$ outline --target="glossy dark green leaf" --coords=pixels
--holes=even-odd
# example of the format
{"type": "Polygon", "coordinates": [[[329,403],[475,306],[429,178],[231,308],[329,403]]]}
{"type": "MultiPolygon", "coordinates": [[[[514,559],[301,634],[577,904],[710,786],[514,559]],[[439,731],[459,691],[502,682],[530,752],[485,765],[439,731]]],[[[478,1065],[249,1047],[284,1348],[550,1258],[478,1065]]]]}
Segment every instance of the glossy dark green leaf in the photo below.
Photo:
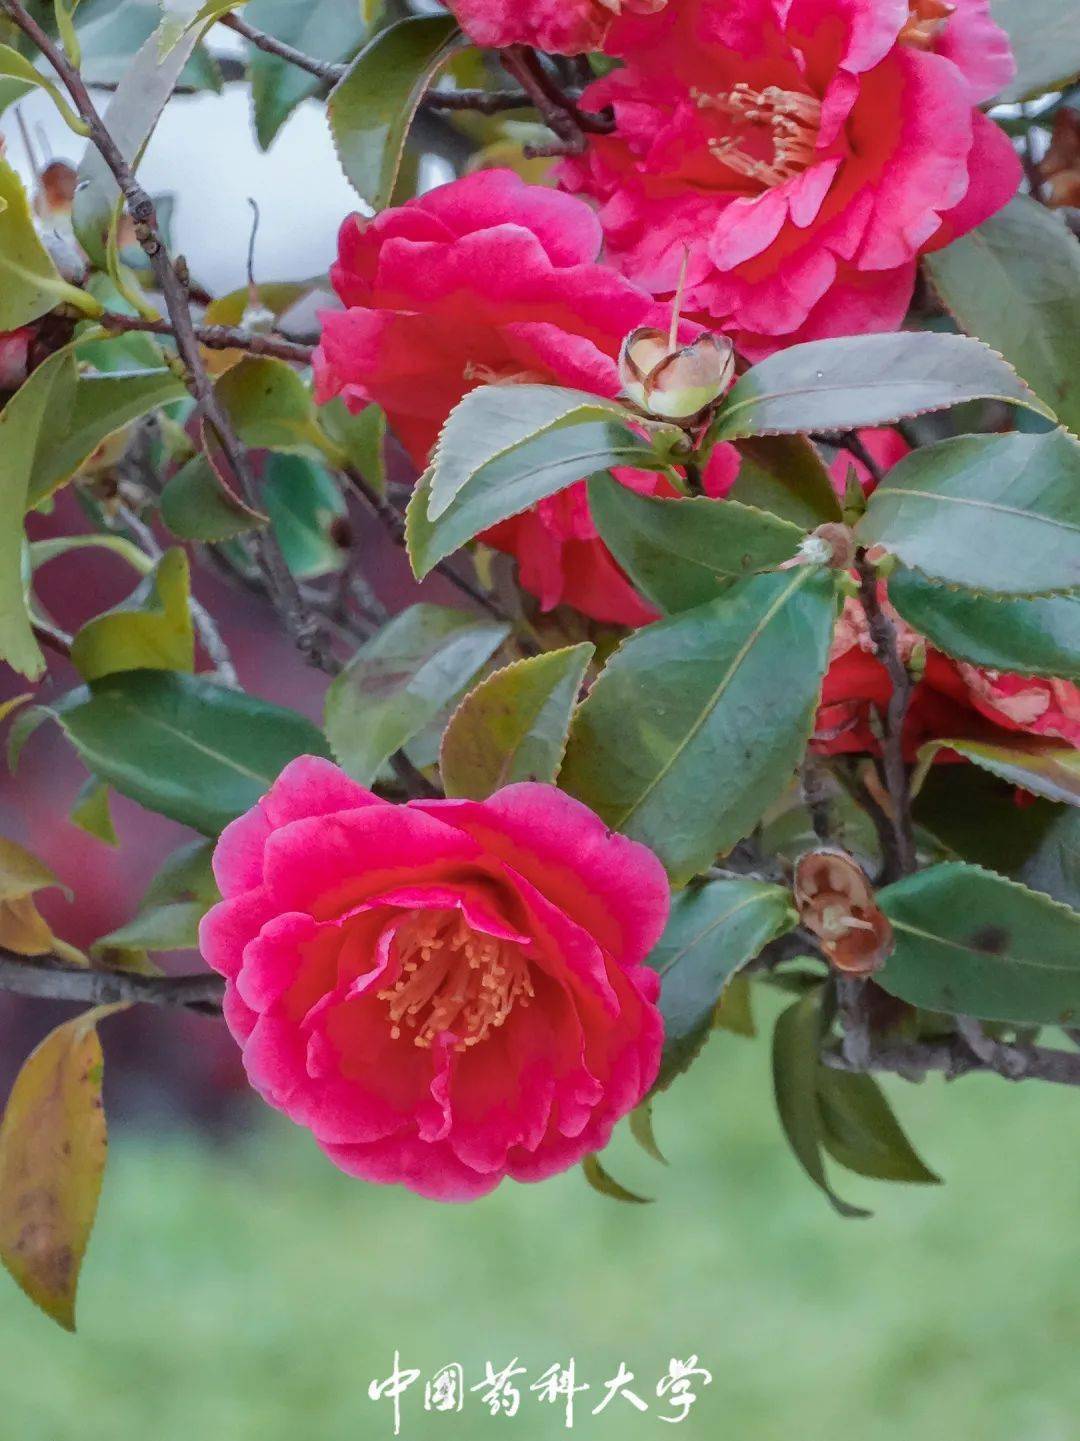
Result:
{"type": "Polygon", "coordinates": [[[1026,675],[1080,680],[1080,595],[1021,598],[988,597],[939,585],[904,567],[898,567],[889,580],[889,598],[901,616],[944,653],[976,665],[1026,675]]]}
{"type": "Polygon", "coordinates": [[[85,681],[93,681],[115,672],[147,669],[189,671],[194,669],[194,633],[190,607],[190,580],[187,556],[181,548],[168,550],[152,573],[124,603],[88,622],[76,635],[71,646],[71,660],[85,681]]]}
{"type": "Polygon", "coordinates": [[[842,1200],[830,1186],[822,1153],[823,1130],[818,1097],[819,1057],[822,1031],[821,988],[815,988],[784,1011],[777,1020],[773,1038],[772,1061],[775,1100],[783,1129],[799,1163],[841,1216],[848,1218],[864,1217],[871,1214],[842,1200]]]}
{"type": "Polygon", "coordinates": [[[151,909],[165,904],[186,901],[200,901],[205,910],[221,898],[212,870],[213,841],[195,840],[180,847],[167,858],[155,874],[140,902],[140,911],[151,909]]]}
{"type": "Polygon", "coordinates": [[[854,1173],[878,1180],[919,1184],[940,1184],[940,1178],[924,1164],[910,1143],[880,1087],[872,1076],[842,1072],[821,1065],[818,1070],[818,1096],[822,1143],[832,1159],[854,1173]]]}
{"type": "Polygon", "coordinates": [[[777,567],[794,557],[806,534],[802,529],[766,512],[729,500],[721,504],[708,498],[664,499],[639,495],[606,473],[590,479],[588,490],[591,514],[601,536],[639,591],[665,613],[673,613],[693,608],[720,595],[732,580],[777,567]]]}
{"type": "Polygon", "coordinates": [[[827,469],[817,448],[803,435],[754,437],[740,440],[737,445],[742,461],[738,476],[727,498],[768,511],[806,530],[842,519],[842,510],[827,469]]]}
{"type": "Polygon", "coordinates": [[[331,95],[328,107],[330,125],[342,170],[361,198],[377,210],[390,204],[408,131],[422,97],[436,75],[463,42],[452,16],[410,16],[378,32],[362,50],[331,95]]]}
{"type": "Polygon", "coordinates": [[[661,857],[676,883],[687,880],[746,835],[790,784],[813,724],[836,613],[836,583],[833,573],[804,567],[736,582],[721,598],[633,634],[613,656],[574,719],[560,784],[604,817],[610,826],[646,843],[661,857]]]}
{"type": "Polygon", "coordinates": [[[510,627],[466,613],[421,603],[395,617],[358,651],[346,669],[332,682],[326,697],[326,731],[338,761],[361,783],[370,784],[389,757],[416,736],[465,689],[506,638],[510,627]]]}
{"type": "Polygon", "coordinates": [[[1018,196],[1003,210],[960,239],[926,259],[933,284],[963,329],[994,346],[1073,432],[1080,432],[1080,389],[1075,378],[1080,371],[1080,246],[1061,216],[1025,196],[1018,196]]]}
{"type": "Polygon", "coordinates": [[[779,351],[744,374],[731,391],[712,431],[713,440],[733,440],[744,436],[801,433],[824,433],[880,425],[978,399],[997,399],[1053,416],[1007,364],[980,342],[963,336],[923,332],[870,335],[808,342],[779,351]]]}
{"type": "Polygon", "coordinates": [[[554,430],[523,443],[480,468],[457,493],[446,512],[436,521],[430,521],[428,509],[430,471],[417,486],[407,512],[407,543],[415,575],[423,579],[438,563],[494,523],[514,516],[544,498],[611,467],[625,466],[648,470],[665,470],[668,462],[624,423],[592,421],[554,430]]]}
{"type": "Polygon", "coordinates": [[[36,506],[72,477],[108,438],[145,414],[183,398],[188,394],[184,385],[170,370],[164,368],[100,375],[81,375],[76,384],[70,407],[56,413],[42,437],[42,443],[35,458],[28,499],[29,506],[36,506]]]}
{"type": "MultiPolygon", "coordinates": [[[[338,64],[352,58],[367,32],[358,6],[336,0],[250,0],[245,16],[251,25],[319,60],[338,64]]],[[[280,130],[299,104],[320,89],[320,80],[275,55],[253,48],[249,62],[255,130],[260,147],[267,150],[280,130]]]]}
{"type": "Polygon", "coordinates": [[[1059,0],[990,0],[994,17],[1007,31],[1017,63],[1017,75],[997,99],[1001,101],[1020,101],[1063,87],[1080,75],[1080,36],[1076,22],[1077,16],[1070,3],[1059,0]]]}
{"type": "Polygon", "coordinates": [[[914,875],[880,892],[879,902],[895,928],[896,950],[876,979],[887,991],[910,1004],[929,1010],[1025,1024],[1070,1024],[1080,1013],[1080,914],[997,874],[959,863],[946,863],[914,875]]]}
{"type": "Polygon", "coordinates": [[[774,940],[794,927],[796,919],[788,890],[753,880],[715,879],[675,894],[666,931],[646,963],[661,976],[660,1010],[665,1022],[665,1042],[657,1089],[664,1089],[693,1062],[708,1036],[716,1009],[735,974],[774,940]]]}
{"type": "Polygon", "coordinates": [[[919,754],[920,774],[924,773],[941,751],[953,751],[999,777],[1047,799],[1080,807],[1080,750],[1049,738],[1045,740],[1020,734],[1006,742],[973,741],[962,738],[944,738],[925,744],[919,754]]]}
{"type": "Polygon", "coordinates": [[[1080,587],[1080,444],[1061,429],[1041,435],[1020,434],[962,437],[917,450],[894,467],[873,494],[857,532],[864,545],[879,544],[903,562],[933,578],[980,592],[1008,595],[1044,595],[1080,587]]]}
{"type": "Polygon", "coordinates": [[[205,455],[201,452],[192,457],[167,483],[161,495],[161,515],[166,526],[178,539],[211,542],[224,541],[266,524],[267,518],[250,509],[221,484],[205,455]]]}
{"type": "Polygon", "coordinates": [[[326,467],[302,455],[273,453],[267,458],[260,494],[290,569],[298,579],[313,579],[343,569],[348,551],[334,538],[334,526],[346,513],[346,505],[336,484],[326,467]]]}
{"type": "Polygon", "coordinates": [[[62,727],[92,772],[119,792],[155,811],[212,836],[258,800],[288,763],[301,754],[330,755],[325,739],[312,723],[299,714],[197,677],[162,671],[134,671],[107,677],[84,692],[74,694],[57,716],[62,727]]]}
{"type": "Polygon", "coordinates": [[[588,666],[594,654],[594,645],[586,643],[520,660],[488,677],[460,703],[444,733],[439,760],[446,795],[482,800],[506,784],[528,780],[554,784],[562,761],[572,714],[588,666]]]}

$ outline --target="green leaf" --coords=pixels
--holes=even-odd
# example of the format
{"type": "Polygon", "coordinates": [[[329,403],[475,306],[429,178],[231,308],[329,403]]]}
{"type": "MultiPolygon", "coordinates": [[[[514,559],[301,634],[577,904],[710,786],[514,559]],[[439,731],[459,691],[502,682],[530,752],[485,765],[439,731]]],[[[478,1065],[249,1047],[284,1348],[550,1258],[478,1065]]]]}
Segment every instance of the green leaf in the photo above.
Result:
{"type": "MultiPolygon", "coordinates": [[[[122,75],[102,119],[127,162],[136,167],[169,98],[198,41],[198,32],[193,30],[184,35],[165,57],[161,56],[156,33],[149,36],[122,75]]],[[[73,220],[76,236],[92,261],[102,268],[106,263],[106,241],[112,213],[121,195],[111,171],[95,146],[88,146],[79,168],[79,184],[75,194],[73,220]]]]}
{"type": "MultiPolygon", "coordinates": [[[[121,6],[114,0],[81,0],[77,14],[77,30],[83,54],[80,70],[86,83],[92,86],[116,86],[127,72],[136,53],[157,30],[161,16],[158,0],[125,0],[121,6]]],[[[180,82],[194,89],[222,89],[222,80],[216,64],[197,48],[180,76],[180,82]]]]}
{"type": "Polygon", "coordinates": [[[190,608],[190,580],[187,556],[183,550],[175,547],[163,556],[152,576],[148,577],[124,603],[88,622],[72,640],[71,660],[85,681],[93,681],[116,672],[142,670],[194,671],[194,633],[190,608]]]}
{"type": "Polygon", "coordinates": [[[71,352],[57,352],[40,365],[0,412],[0,658],[29,679],[37,679],[45,670],[45,661],[34,637],[27,607],[22,565],[24,515],[35,455],[55,392],[62,395],[74,385],[75,371],[71,352]]]}
{"type": "Polygon", "coordinates": [[[216,386],[217,397],[232,421],[239,439],[248,447],[284,450],[308,449],[320,446],[321,434],[315,422],[315,409],[310,390],[295,370],[283,361],[272,358],[248,356],[219,379],[216,386]]]}
{"type": "Polygon", "coordinates": [[[1080,596],[1074,595],[1026,599],[990,598],[936,584],[903,567],[898,567],[888,580],[889,599],[904,619],[943,652],[974,665],[1025,675],[1080,680],[1080,596]]]}
{"type": "Polygon", "coordinates": [[[1060,216],[1026,196],[1018,196],[1003,210],[926,261],[935,288],[961,326],[999,351],[1069,428],[1080,433],[1080,393],[1074,379],[1080,368],[1080,247],[1060,216]]]}
{"type": "Polygon", "coordinates": [[[177,902],[199,901],[205,910],[221,899],[212,868],[214,842],[200,839],[181,846],[166,859],[154,876],[140,902],[140,912],[177,902]]]}
{"type": "Polygon", "coordinates": [[[738,971],[774,940],[792,929],[796,921],[788,890],[753,880],[717,879],[693,886],[674,895],[669,923],[646,963],[661,976],[659,1008],[665,1024],[664,1050],[656,1089],[666,1089],[695,1059],[708,1036],[718,1006],[727,987],[738,971]]]}
{"type": "Polygon", "coordinates": [[[809,342],[784,349],[745,373],[729,394],[709,437],[715,441],[758,435],[835,432],[880,425],[979,399],[997,399],[1054,417],[1005,362],[981,342],[962,336],[922,332],[872,335],[809,342]]]}
{"type": "Polygon", "coordinates": [[[201,452],[193,457],[167,482],[161,497],[161,517],[168,528],[178,539],[209,542],[221,542],[267,524],[268,518],[251,509],[221,484],[205,455],[201,452]]]}
{"type": "Polygon", "coordinates": [[[1001,876],[966,864],[945,863],[908,878],[880,892],[879,903],[894,926],[896,949],[876,981],[892,994],[916,1007],[988,1020],[1026,1024],[1069,1024],[1080,1012],[1080,914],[1001,876]]]}
{"type": "Polygon", "coordinates": [[[1080,750],[1063,743],[1018,735],[1006,743],[995,743],[962,739],[939,739],[925,745],[919,752],[919,776],[924,775],[941,750],[954,751],[986,770],[1036,795],[1075,806],[1080,806],[1080,750]]]}
{"type": "Polygon", "coordinates": [[[9,46],[0,44],[0,79],[9,87],[39,88],[47,93],[70,128],[81,134],[86,134],[85,125],[67,101],[58,86],[35,68],[31,61],[9,46]]]}
{"type": "Polygon", "coordinates": [[[113,847],[119,844],[111,814],[108,786],[90,776],[81,789],[69,817],[72,823],[92,836],[113,847]]]}
{"type": "Polygon", "coordinates": [[[818,1070],[818,1102],[824,1148],[835,1161],[856,1174],[884,1181],[937,1185],[941,1179],[923,1163],[900,1126],[881,1088],[871,1076],[841,1072],[822,1065],[818,1070]]]}
{"type": "Polygon", "coordinates": [[[200,901],[166,903],[143,912],[124,925],[99,938],[91,948],[92,954],[99,955],[110,950],[129,950],[155,952],[197,949],[199,944],[198,934],[199,924],[207,909],[200,901]]]}
{"type": "Polygon", "coordinates": [[[842,519],[842,509],[828,472],[816,447],[805,436],[776,436],[742,439],[736,445],[743,459],[737,479],[728,495],[729,499],[773,513],[805,530],[842,519]]]}
{"type": "Polygon", "coordinates": [[[668,1162],[660,1149],[655,1136],[653,1121],[653,1104],[650,1098],[638,1105],[629,1115],[628,1124],[631,1134],[643,1150],[652,1158],[665,1166],[668,1162]]]}
{"type": "Polygon", "coordinates": [[[629,1190],[618,1182],[604,1169],[596,1155],[590,1155],[581,1163],[586,1180],[592,1188],[608,1198],[635,1205],[651,1204],[650,1198],[643,1197],[629,1190]]]}
{"type": "Polygon", "coordinates": [[[28,497],[29,507],[37,506],[76,473],[108,438],[145,414],[186,396],[186,389],[172,372],[164,369],[79,376],[69,408],[55,407],[37,452],[28,497]]]}
{"type": "Polygon", "coordinates": [[[667,614],[690,609],[720,595],[731,581],[753,573],[776,568],[796,555],[805,531],[772,515],[731,500],[719,504],[710,498],[663,499],[640,495],[605,473],[591,478],[588,489],[590,512],[602,538],[641,593],[667,614]]]}
{"type": "Polygon", "coordinates": [[[290,569],[298,579],[313,579],[344,568],[348,552],[333,536],[332,527],[346,512],[346,505],[336,484],[326,468],[304,456],[274,453],[268,457],[263,476],[261,496],[290,569]]]}
{"type": "Polygon", "coordinates": [[[116,790],[150,809],[212,836],[255,803],[289,762],[302,754],[330,755],[323,737],[311,722],[297,713],[197,677],[162,671],[133,671],[113,675],[65,698],[55,717],[91,771],[116,790]]]}
{"type": "Polygon", "coordinates": [[[421,732],[465,688],[507,637],[510,628],[464,612],[418,603],[394,618],[358,651],[346,669],[330,685],[326,699],[326,732],[339,763],[361,784],[370,784],[389,757],[421,732]]]}
{"type": "Polygon", "coordinates": [[[318,422],[332,443],[340,448],[347,463],[357,470],[372,489],[380,493],[385,490],[386,480],[385,446],[387,423],[385,412],[378,405],[370,404],[357,414],[351,414],[338,396],[326,405],[319,408],[317,415],[318,422]]]}
{"type": "MultiPolygon", "coordinates": [[[[367,26],[356,5],[335,0],[257,0],[250,0],[246,17],[252,26],[324,62],[339,63],[351,59],[367,34],[367,26]]],[[[320,81],[275,55],[252,48],[249,64],[255,131],[259,146],[265,151],[300,103],[320,90],[320,81]]]]}
{"type": "Polygon", "coordinates": [[[9,162],[0,157],[0,332],[15,330],[37,319],[57,306],[71,288],[63,281],[38,235],[21,181],[9,162]]]}
{"type": "Polygon", "coordinates": [[[783,1012],[777,1021],[774,1033],[772,1056],[774,1091],[781,1123],[790,1144],[804,1170],[823,1192],[839,1215],[847,1218],[864,1217],[871,1213],[844,1202],[830,1186],[822,1154],[823,1130],[818,1098],[819,1054],[823,1026],[821,1012],[822,991],[817,987],[783,1012]]]}
{"type": "Polygon", "coordinates": [[[455,496],[448,509],[437,521],[430,521],[428,507],[430,471],[417,485],[407,511],[407,542],[415,576],[421,580],[443,559],[485,529],[524,510],[544,498],[611,467],[626,466],[655,471],[667,470],[667,461],[624,423],[594,421],[558,428],[523,443],[480,468],[455,496]]]}
{"type": "Polygon", "coordinates": [[[404,19],[378,32],[365,46],[330,96],[327,115],[342,171],[364,201],[379,211],[391,202],[409,128],[423,96],[438,72],[464,43],[453,18],[448,16],[417,16],[404,19]]]}
{"type": "Polygon", "coordinates": [[[586,643],[520,660],[488,677],[462,701],[444,733],[439,764],[447,796],[483,800],[507,783],[530,780],[554,784],[564,753],[571,718],[587,668],[596,650],[592,644],[586,643]]]}
{"type": "Polygon", "coordinates": [[[676,883],[684,882],[746,835],[791,782],[813,724],[836,613],[836,581],[832,573],[802,566],[796,570],[737,581],[721,598],[631,635],[613,657],[575,716],[560,784],[600,814],[610,826],[646,843],[660,856],[676,883]]]}
{"type": "Polygon", "coordinates": [[[91,1010],[54,1029],[36,1048],[17,1075],[0,1126],[0,1258],[26,1295],[59,1325],[72,1332],[75,1328],[75,1300],[80,1268],[96,1214],[107,1151],[106,1126],[101,1096],[103,1058],[95,1023],[115,1007],[91,1010]]]}
{"type": "Polygon", "coordinates": [[[1080,37],[1077,32],[1075,10],[1060,0],[990,0],[994,17],[1007,31],[1017,63],[1017,76],[997,99],[1001,101],[1021,101],[1064,87],[1080,75],[1080,37]]]}
{"type": "Polygon", "coordinates": [[[1061,429],[1042,435],[1020,434],[962,437],[917,450],[894,467],[873,494],[856,532],[864,545],[879,544],[903,562],[936,579],[978,591],[1006,595],[1044,595],[1080,587],[1080,444],[1061,429]]]}

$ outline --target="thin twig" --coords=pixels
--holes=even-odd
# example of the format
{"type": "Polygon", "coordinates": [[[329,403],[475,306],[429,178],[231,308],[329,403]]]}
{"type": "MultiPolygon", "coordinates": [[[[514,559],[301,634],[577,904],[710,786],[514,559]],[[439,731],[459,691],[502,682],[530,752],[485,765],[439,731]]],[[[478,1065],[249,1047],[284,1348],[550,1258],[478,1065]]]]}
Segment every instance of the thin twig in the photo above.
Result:
{"type": "MultiPolygon", "coordinates": [[[[0,0],[4,10],[48,61],[67,90],[96,147],[118,184],[133,222],[137,239],[147,256],[166,305],[189,388],[209,435],[219,443],[222,461],[238,492],[250,508],[259,509],[258,487],[246,453],[217,397],[203,360],[189,308],[185,284],[162,239],[153,200],[139,182],[102,119],[78,71],[18,0],[0,0]]],[[[268,530],[256,533],[254,544],[288,632],[309,662],[324,667],[326,657],[315,621],[308,613],[276,537],[268,530]]]]}
{"type": "Polygon", "coordinates": [[[324,82],[333,83],[340,79],[346,70],[345,66],[320,60],[256,28],[236,14],[230,13],[218,18],[218,23],[241,36],[258,49],[276,57],[324,82]]]}
{"type": "Polygon", "coordinates": [[[933,1073],[943,1073],[951,1080],[975,1072],[1005,1074],[1013,1081],[1038,1080],[1059,1085],[1080,1086],[1080,1054],[1046,1047],[1003,1047],[1019,1059],[1005,1072],[995,1060],[981,1060],[959,1035],[951,1041],[875,1047],[862,1065],[853,1065],[840,1051],[826,1051],[821,1058],[832,1069],[862,1073],[894,1074],[916,1082],[933,1073]]]}
{"type": "MultiPolygon", "coordinates": [[[[276,336],[262,335],[237,327],[215,326],[193,326],[194,334],[199,343],[209,349],[220,350],[242,350],[251,354],[279,359],[302,365],[310,364],[315,348],[276,336]]],[[[95,322],[118,334],[137,332],[175,338],[175,328],[169,320],[162,318],[157,320],[111,312],[107,312],[95,322]]]]}
{"type": "Polygon", "coordinates": [[[120,1002],[186,1009],[213,1015],[220,1014],[225,981],[213,974],[161,977],[111,970],[75,967],[54,956],[27,958],[0,947],[0,991],[46,1000],[72,1002],[93,1006],[120,1002]]]}

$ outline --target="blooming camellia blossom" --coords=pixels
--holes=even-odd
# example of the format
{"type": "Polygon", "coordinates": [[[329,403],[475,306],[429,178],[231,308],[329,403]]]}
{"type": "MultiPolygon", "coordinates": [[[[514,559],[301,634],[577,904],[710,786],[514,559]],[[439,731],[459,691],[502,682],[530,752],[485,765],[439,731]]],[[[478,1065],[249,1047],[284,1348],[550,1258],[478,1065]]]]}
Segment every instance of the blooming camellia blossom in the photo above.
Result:
{"type": "Polygon", "coordinates": [[[498,48],[522,43],[550,53],[572,55],[601,48],[612,24],[621,14],[651,14],[663,9],[668,0],[449,0],[449,7],[470,37],[479,45],[498,48]]]}
{"type": "MultiPolygon", "coordinates": [[[[316,398],[322,403],[339,394],[352,410],[378,401],[419,470],[424,468],[446,417],[468,391],[481,384],[531,381],[569,386],[614,399],[620,392],[618,357],[625,336],[643,325],[667,329],[670,312],[609,268],[595,262],[603,240],[596,216],[581,200],[524,182],[510,171],[491,169],[451,183],[368,221],[354,215],[343,224],[332,282],[347,310],[324,314],[321,344],[315,356],[316,398]]],[[[598,620],[638,626],[654,618],[596,534],[583,485],[576,485],[484,533],[483,541],[518,557],[520,582],[548,608],[565,602],[598,620]]],[[[731,447],[720,446],[705,482],[712,495],[729,485],[739,458],[731,447]]],[[[619,478],[637,491],[672,495],[668,482],[654,473],[620,470],[619,478]]],[[[683,325],[679,338],[692,342],[700,328],[683,325]]]]}
{"type": "Polygon", "coordinates": [[[311,1130],[328,1157],[346,1172],[374,1181],[403,1184],[432,1199],[467,1200],[489,1192],[505,1177],[531,1182],[551,1176],[605,1145],[616,1122],[641,1101],[657,1074],[662,1043],[658,975],[641,964],[663,931],[669,904],[668,880],[653,852],[608,830],[589,809],[549,785],[512,784],[484,802],[446,800],[388,804],[360,786],[328,761],[304,756],[289,766],[257,806],[225,829],[214,854],[214,871],[224,899],[203,920],[200,941],[205,959],[227,978],[225,1014],[252,1083],[265,1100],[311,1130]]]}
{"type": "Polygon", "coordinates": [[[687,310],[724,327],[752,360],[796,341],[892,329],[900,325],[912,296],[918,255],[948,243],[1000,209],[1018,189],[1022,169],[1007,136],[973,106],[995,94],[1014,70],[1006,38],[991,18],[986,0],[682,0],[651,19],[626,17],[614,27],[608,48],[627,57],[627,66],[590,85],[583,102],[587,108],[615,107],[616,127],[612,134],[589,136],[587,153],[565,160],[560,174],[566,187],[598,199],[611,262],[656,296],[671,295],[689,249],[687,310]]]}

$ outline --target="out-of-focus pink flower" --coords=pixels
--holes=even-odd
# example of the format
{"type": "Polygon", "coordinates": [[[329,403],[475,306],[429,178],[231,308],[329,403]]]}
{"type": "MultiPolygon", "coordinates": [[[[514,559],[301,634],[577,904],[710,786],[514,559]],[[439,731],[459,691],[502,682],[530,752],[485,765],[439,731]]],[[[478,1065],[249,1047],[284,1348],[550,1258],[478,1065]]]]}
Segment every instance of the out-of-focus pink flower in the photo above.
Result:
{"type": "MultiPolygon", "coordinates": [[[[315,356],[316,396],[322,403],[339,394],[353,410],[378,401],[419,469],[424,467],[446,417],[468,391],[483,383],[539,382],[573,387],[612,399],[620,393],[618,358],[626,334],[642,326],[667,326],[670,312],[614,271],[596,262],[603,238],[590,206],[572,197],[522,182],[513,172],[491,169],[449,184],[368,221],[354,215],[342,227],[332,283],[347,309],[323,315],[322,342],[315,356]]],[[[578,485],[489,530],[482,539],[519,557],[521,581],[548,608],[564,602],[601,621],[637,626],[655,618],[600,541],[590,516],[584,486],[578,485]]],[[[738,464],[736,451],[721,445],[705,482],[710,495],[722,493],[738,464]]],[[[672,495],[668,482],[654,473],[620,471],[618,478],[638,491],[672,495]]],[[[685,324],[679,336],[689,342],[701,331],[685,324]]]]}
{"type": "Polygon", "coordinates": [[[35,335],[33,327],[24,327],[15,331],[0,333],[0,392],[15,391],[26,380],[29,369],[29,351],[35,335]]]}
{"type": "Polygon", "coordinates": [[[892,329],[900,324],[910,301],[918,257],[966,232],[1003,206],[1017,189],[1022,171],[1007,135],[973,107],[1007,81],[1013,68],[1007,42],[990,17],[987,0],[958,0],[949,8],[930,0],[708,0],[681,0],[654,17],[622,19],[613,29],[608,48],[627,57],[627,66],[594,83],[585,94],[586,107],[614,106],[617,124],[611,135],[590,135],[587,154],[564,161],[561,174],[566,187],[599,200],[610,260],[657,297],[674,293],[685,252],[689,252],[687,310],[723,327],[753,360],[795,341],[892,329]]]}
{"type": "Polygon", "coordinates": [[[550,53],[573,55],[602,48],[611,26],[621,14],[651,14],[664,8],[668,0],[449,0],[449,7],[470,37],[479,45],[498,48],[522,43],[550,53]]]}
{"type": "Polygon", "coordinates": [[[224,900],[203,921],[200,944],[207,961],[227,978],[226,1016],[253,1085],[267,1101],[313,1132],[323,1151],[343,1170],[372,1181],[398,1183],[437,1200],[467,1200],[490,1192],[505,1177],[532,1182],[556,1174],[606,1144],[615,1123],[641,1100],[657,1074],[663,1035],[656,974],[642,964],[665,926],[670,890],[653,852],[608,830],[592,812],[551,786],[511,785],[485,801],[383,802],[328,762],[306,756],[289,766],[258,805],[223,832],[213,862],[224,900]]]}

